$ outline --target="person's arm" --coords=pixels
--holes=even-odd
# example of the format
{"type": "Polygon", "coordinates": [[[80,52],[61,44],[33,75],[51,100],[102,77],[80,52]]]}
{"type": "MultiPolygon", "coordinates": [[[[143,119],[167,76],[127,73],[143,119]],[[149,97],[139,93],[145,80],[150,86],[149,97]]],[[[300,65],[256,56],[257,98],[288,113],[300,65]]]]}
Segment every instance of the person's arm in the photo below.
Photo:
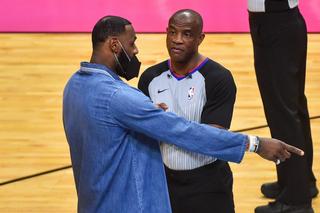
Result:
{"type": "MultiPolygon", "coordinates": [[[[191,151],[216,157],[225,161],[240,162],[242,159],[248,143],[248,137],[244,134],[228,132],[228,131],[211,127],[207,125],[191,122],[170,112],[166,112],[154,106],[150,99],[148,98],[140,92],[131,88],[122,88],[115,92],[109,105],[110,113],[113,117],[116,123],[126,129],[142,133],[159,141],[165,141],[191,151]]],[[[269,154],[268,147],[266,150],[262,142],[263,157],[273,160],[273,157],[278,156],[279,146],[277,146],[277,150],[269,154]]]]}
{"type": "Polygon", "coordinates": [[[220,65],[216,64],[212,65],[203,73],[205,78],[206,102],[203,108],[201,116],[201,123],[210,124],[223,128],[228,129],[230,128],[233,112],[234,105],[236,97],[236,86],[232,76],[231,72],[220,65]]]}

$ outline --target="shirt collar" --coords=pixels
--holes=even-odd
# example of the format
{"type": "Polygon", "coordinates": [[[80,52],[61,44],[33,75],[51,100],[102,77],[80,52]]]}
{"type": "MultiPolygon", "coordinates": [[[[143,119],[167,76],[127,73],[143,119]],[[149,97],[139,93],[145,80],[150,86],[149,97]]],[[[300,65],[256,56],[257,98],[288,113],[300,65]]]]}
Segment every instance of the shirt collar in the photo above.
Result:
{"type": "Polygon", "coordinates": [[[202,68],[205,65],[209,59],[210,58],[205,58],[204,60],[200,62],[197,66],[192,69],[188,71],[186,75],[180,75],[174,72],[174,70],[172,68],[170,58],[167,62],[169,67],[169,69],[171,73],[176,79],[180,81],[181,80],[191,75],[202,68]]]}
{"type": "Polygon", "coordinates": [[[109,75],[116,80],[121,80],[119,76],[116,73],[106,66],[101,64],[92,63],[86,62],[81,62],[80,65],[80,72],[87,72],[100,73],[109,75]]]}

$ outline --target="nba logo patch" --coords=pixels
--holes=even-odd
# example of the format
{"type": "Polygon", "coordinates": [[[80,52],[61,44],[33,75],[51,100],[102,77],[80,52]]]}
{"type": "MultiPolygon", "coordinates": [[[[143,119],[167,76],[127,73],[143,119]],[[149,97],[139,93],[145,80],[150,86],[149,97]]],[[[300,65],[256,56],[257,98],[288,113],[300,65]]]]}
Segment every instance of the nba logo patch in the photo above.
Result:
{"type": "Polygon", "coordinates": [[[190,89],[188,91],[188,100],[191,100],[193,97],[195,92],[195,88],[194,87],[190,87],[190,89]]]}

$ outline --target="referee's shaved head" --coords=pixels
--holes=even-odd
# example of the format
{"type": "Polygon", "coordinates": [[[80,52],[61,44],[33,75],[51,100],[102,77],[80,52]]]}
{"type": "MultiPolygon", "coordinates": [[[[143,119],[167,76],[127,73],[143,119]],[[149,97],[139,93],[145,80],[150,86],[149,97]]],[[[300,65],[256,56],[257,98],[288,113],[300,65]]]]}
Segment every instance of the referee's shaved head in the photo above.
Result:
{"type": "Polygon", "coordinates": [[[202,33],[203,27],[203,20],[200,14],[197,12],[193,10],[189,9],[181,9],[183,10],[179,10],[172,15],[169,20],[169,24],[175,22],[173,23],[180,22],[195,22],[197,29],[199,33],[202,33]]]}
{"type": "Polygon", "coordinates": [[[199,46],[202,42],[205,36],[203,32],[202,33],[203,27],[203,21],[201,15],[197,12],[193,10],[189,9],[184,9],[176,11],[170,18],[167,29],[167,35],[166,39],[167,47],[170,56],[171,62],[180,63],[184,63],[184,64],[188,63],[193,59],[199,56],[198,49],[199,46]]]}

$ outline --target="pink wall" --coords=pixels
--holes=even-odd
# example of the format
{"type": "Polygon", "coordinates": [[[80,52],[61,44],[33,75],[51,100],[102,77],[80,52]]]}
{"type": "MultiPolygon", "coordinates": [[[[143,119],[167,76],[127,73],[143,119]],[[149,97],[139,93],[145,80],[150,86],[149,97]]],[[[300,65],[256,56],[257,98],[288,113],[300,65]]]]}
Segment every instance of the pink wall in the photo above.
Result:
{"type": "MultiPolygon", "coordinates": [[[[0,10],[0,32],[90,32],[93,26],[98,19],[105,15],[117,15],[122,16],[130,20],[133,24],[137,32],[164,32],[168,19],[173,12],[179,9],[190,8],[195,10],[201,13],[204,19],[204,30],[207,32],[248,32],[248,24],[246,6],[247,0],[145,0],[53,0],[2,0],[0,10]]],[[[309,32],[320,32],[320,0],[300,0],[300,8],[307,22],[309,32]]]]}

